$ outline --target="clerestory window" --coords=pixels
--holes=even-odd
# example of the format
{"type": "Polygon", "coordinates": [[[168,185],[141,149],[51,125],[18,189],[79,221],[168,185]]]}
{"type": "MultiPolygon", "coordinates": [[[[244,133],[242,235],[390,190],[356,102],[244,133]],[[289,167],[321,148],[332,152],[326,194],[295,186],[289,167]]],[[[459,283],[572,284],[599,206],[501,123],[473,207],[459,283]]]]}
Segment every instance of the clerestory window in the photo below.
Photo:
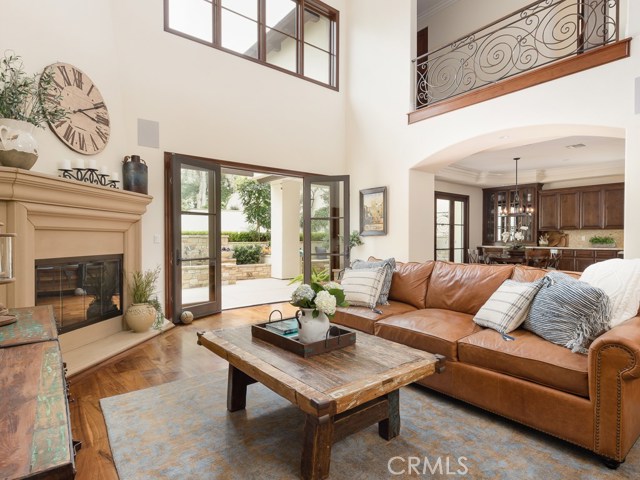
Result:
{"type": "Polygon", "coordinates": [[[165,0],[165,31],[220,49],[332,88],[338,89],[338,11],[317,0],[165,0]]]}

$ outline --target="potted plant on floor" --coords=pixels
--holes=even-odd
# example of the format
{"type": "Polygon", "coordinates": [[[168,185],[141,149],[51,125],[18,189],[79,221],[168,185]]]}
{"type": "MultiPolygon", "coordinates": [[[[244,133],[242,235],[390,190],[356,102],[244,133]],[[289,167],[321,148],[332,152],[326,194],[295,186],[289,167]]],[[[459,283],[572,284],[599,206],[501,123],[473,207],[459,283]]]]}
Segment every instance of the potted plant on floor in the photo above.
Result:
{"type": "Polygon", "coordinates": [[[161,305],[154,293],[156,289],[156,284],[160,274],[160,265],[153,270],[135,271],[131,273],[128,285],[132,303],[127,310],[125,315],[125,319],[129,327],[135,332],[141,333],[149,330],[152,326],[157,329],[161,329],[164,319],[161,305]]]}
{"type": "Polygon", "coordinates": [[[58,104],[62,97],[53,82],[53,72],[46,70],[39,75],[28,76],[24,71],[21,57],[8,52],[0,62],[0,165],[4,166],[30,169],[35,163],[38,157],[37,143],[32,134],[34,127],[43,127],[47,122],[54,123],[67,118],[68,112],[58,104]]]}

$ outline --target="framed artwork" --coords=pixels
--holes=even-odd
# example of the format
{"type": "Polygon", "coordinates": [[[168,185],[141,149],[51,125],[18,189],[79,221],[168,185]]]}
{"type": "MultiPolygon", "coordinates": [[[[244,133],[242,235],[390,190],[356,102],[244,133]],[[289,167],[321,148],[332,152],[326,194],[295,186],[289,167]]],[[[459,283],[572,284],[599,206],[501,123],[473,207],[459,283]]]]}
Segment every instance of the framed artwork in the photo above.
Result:
{"type": "Polygon", "coordinates": [[[360,235],[364,236],[387,235],[387,197],[386,199],[387,190],[385,186],[375,188],[360,190],[360,235]]]}

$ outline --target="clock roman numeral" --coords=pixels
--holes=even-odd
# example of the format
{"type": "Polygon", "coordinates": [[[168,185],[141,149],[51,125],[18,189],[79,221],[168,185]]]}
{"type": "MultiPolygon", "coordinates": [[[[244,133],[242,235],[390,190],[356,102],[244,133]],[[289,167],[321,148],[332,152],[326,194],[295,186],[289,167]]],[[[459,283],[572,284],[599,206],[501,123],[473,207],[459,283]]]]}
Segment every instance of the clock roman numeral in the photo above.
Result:
{"type": "Polygon", "coordinates": [[[92,106],[96,109],[105,108],[105,104],[102,102],[97,102],[99,103],[96,103],[92,106]]]}
{"type": "Polygon", "coordinates": [[[86,140],[84,134],[80,133],[78,135],[79,148],[84,151],[86,151],[86,140]]]}
{"type": "Polygon", "coordinates": [[[99,124],[106,125],[104,126],[109,126],[109,119],[99,113],[97,113],[96,116],[96,122],[99,124]]]}
{"type": "Polygon", "coordinates": [[[65,66],[59,64],[58,69],[62,76],[65,86],[71,86],[71,80],[65,66]]]}
{"type": "Polygon", "coordinates": [[[99,148],[95,140],[92,135],[89,135],[94,151],[98,151],[99,149],[99,148]]]}
{"type": "Polygon", "coordinates": [[[75,86],[81,90],[82,90],[83,86],[83,73],[75,69],[71,71],[73,72],[74,82],[75,86]]]}
{"type": "Polygon", "coordinates": [[[105,131],[104,133],[100,127],[99,126],[96,130],[96,133],[98,136],[102,141],[102,142],[106,144],[108,137],[105,131]]]}
{"type": "Polygon", "coordinates": [[[93,90],[94,88],[94,86],[93,83],[87,92],[87,96],[89,96],[93,90]]]}
{"type": "Polygon", "coordinates": [[[63,136],[64,140],[71,145],[74,142],[76,133],[74,129],[71,125],[68,125],[63,136]]]}
{"type": "Polygon", "coordinates": [[[52,103],[57,104],[55,105],[60,105],[60,98],[57,98],[59,94],[58,92],[46,91],[43,96],[45,101],[45,102],[52,103]]]}
{"type": "Polygon", "coordinates": [[[55,130],[56,129],[58,129],[62,127],[67,121],[66,119],[63,119],[54,125],[55,130]]]}

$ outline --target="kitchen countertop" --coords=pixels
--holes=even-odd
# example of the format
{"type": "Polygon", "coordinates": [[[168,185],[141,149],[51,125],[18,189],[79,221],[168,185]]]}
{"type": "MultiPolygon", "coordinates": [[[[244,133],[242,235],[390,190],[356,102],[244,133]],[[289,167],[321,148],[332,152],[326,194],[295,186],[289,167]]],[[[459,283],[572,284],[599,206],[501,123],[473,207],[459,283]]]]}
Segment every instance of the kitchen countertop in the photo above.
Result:
{"type": "MultiPolygon", "coordinates": [[[[591,250],[614,251],[622,251],[625,249],[618,247],[563,247],[555,246],[557,247],[527,245],[524,249],[543,249],[566,250],[591,250]]],[[[508,245],[482,245],[481,248],[499,248],[508,249],[511,247],[508,245]]]]}

